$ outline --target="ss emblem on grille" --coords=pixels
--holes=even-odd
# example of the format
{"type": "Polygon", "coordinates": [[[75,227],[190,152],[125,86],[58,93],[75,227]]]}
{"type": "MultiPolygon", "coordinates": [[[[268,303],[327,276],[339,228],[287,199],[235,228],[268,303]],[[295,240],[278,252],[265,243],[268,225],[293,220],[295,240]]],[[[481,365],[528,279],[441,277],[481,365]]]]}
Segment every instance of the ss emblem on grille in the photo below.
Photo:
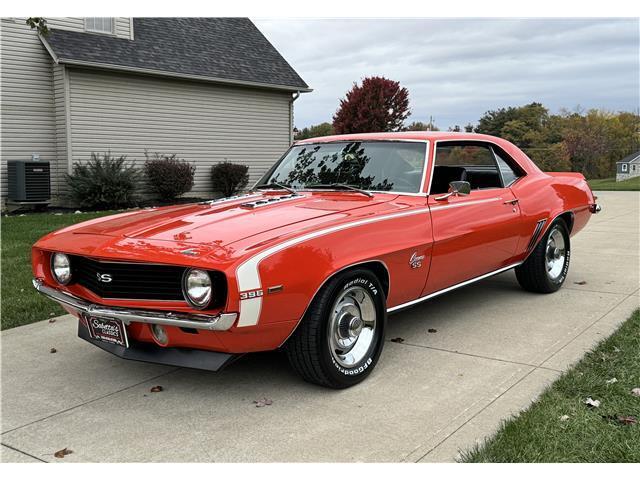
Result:
{"type": "Polygon", "coordinates": [[[103,283],[109,283],[112,281],[112,277],[111,274],[104,274],[96,273],[98,281],[102,282],[103,283]]]}

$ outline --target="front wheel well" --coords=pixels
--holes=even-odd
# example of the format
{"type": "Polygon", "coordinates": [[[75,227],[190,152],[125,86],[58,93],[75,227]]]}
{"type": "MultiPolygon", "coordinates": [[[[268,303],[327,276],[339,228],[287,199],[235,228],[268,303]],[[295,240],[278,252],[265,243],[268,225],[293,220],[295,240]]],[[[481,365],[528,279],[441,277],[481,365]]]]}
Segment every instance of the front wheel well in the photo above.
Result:
{"type": "Polygon", "coordinates": [[[356,268],[364,268],[370,270],[378,279],[382,285],[385,294],[385,298],[387,298],[389,293],[390,283],[389,273],[387,268],[385,264],[380,261],[372,261],[358,264],[349,267],[345,270],[356,268]]]}

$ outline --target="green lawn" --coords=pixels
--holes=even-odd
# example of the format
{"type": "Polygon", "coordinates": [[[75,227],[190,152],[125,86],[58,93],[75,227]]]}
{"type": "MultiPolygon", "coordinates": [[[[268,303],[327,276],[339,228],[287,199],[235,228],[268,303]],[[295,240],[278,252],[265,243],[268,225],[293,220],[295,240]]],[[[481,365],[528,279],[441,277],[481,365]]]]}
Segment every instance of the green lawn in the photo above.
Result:
{"type": "Polygon", "coordinates": [[[75,223],[110,214],[116,212],[94,212],[90,213],[57,215],[48,213],[36,214],[29,214],[22,216],[1,216],[1,266],[2,270],[0,311],[1,315],[1,329],[6,329],[30,323],[63,314],[64,310],[57,304],[37,294],[31,283],[32,275],[30,260],[30,252],[32,244],[38,239],[47,233],[75,223]]]}
{"type": "Polygon", "coordinates": [[[592,190],[599,190],[636,191],[640,191],[640,176],[616,183],[615,178],[600,179],[590,180],[588,182],[592,190]]]}
{"type": "Polygon", "coordinates": [[[482,446],[463,453],[462,460],[468,462],[640,462],[640,422],[640,406],[640,397],[631,394],[632,389],[640,387],[640,309],[636,311],[611,337],[602,342],[573,368],[568,371],[546,390],[534,404],[518,416],[504,422],[495,436],[482,446]],[[587,406],[584,402],[589,397],[602,403],[596,408],[587,406]]]}

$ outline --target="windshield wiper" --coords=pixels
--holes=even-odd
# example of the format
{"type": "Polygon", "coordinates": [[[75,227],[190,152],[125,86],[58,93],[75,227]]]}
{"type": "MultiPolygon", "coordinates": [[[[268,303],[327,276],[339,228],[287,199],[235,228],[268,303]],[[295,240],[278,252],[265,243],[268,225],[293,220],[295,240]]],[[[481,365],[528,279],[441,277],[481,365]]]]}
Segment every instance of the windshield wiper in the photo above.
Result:
{"type": "Polygon", "coordinates": [[[339,183],[333,183],[331,184],[313,184],[305,186],[305,188],[320,188],[341,189],[348,190],[363,194],[369,197],[375,196],[370,192],[366,190],[355,187],[351,185],[339,183]]]}
{"type": "Polygon", "coordinates": [[[285,190],[289,192],[290,193],[294,194],[298,193],[294,189],[279,183],[273,182],[271,182],[271,183],[259,185],[254,188],[255,189],[271,189],[276,188],[285,190]]]}

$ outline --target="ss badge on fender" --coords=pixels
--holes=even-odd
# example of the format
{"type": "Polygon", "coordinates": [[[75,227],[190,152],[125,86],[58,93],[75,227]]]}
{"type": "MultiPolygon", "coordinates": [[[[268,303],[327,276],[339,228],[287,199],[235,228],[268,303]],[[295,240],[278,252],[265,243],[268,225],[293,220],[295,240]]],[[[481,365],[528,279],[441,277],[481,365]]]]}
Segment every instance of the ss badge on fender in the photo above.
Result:
{"type": "Polygon", "coordinates": [[[412,269],[420,268],[425,257],[424,255],[418,255],[417,252],[414,252],[411,257],[409,261],[409,264],[412,269]]]}

